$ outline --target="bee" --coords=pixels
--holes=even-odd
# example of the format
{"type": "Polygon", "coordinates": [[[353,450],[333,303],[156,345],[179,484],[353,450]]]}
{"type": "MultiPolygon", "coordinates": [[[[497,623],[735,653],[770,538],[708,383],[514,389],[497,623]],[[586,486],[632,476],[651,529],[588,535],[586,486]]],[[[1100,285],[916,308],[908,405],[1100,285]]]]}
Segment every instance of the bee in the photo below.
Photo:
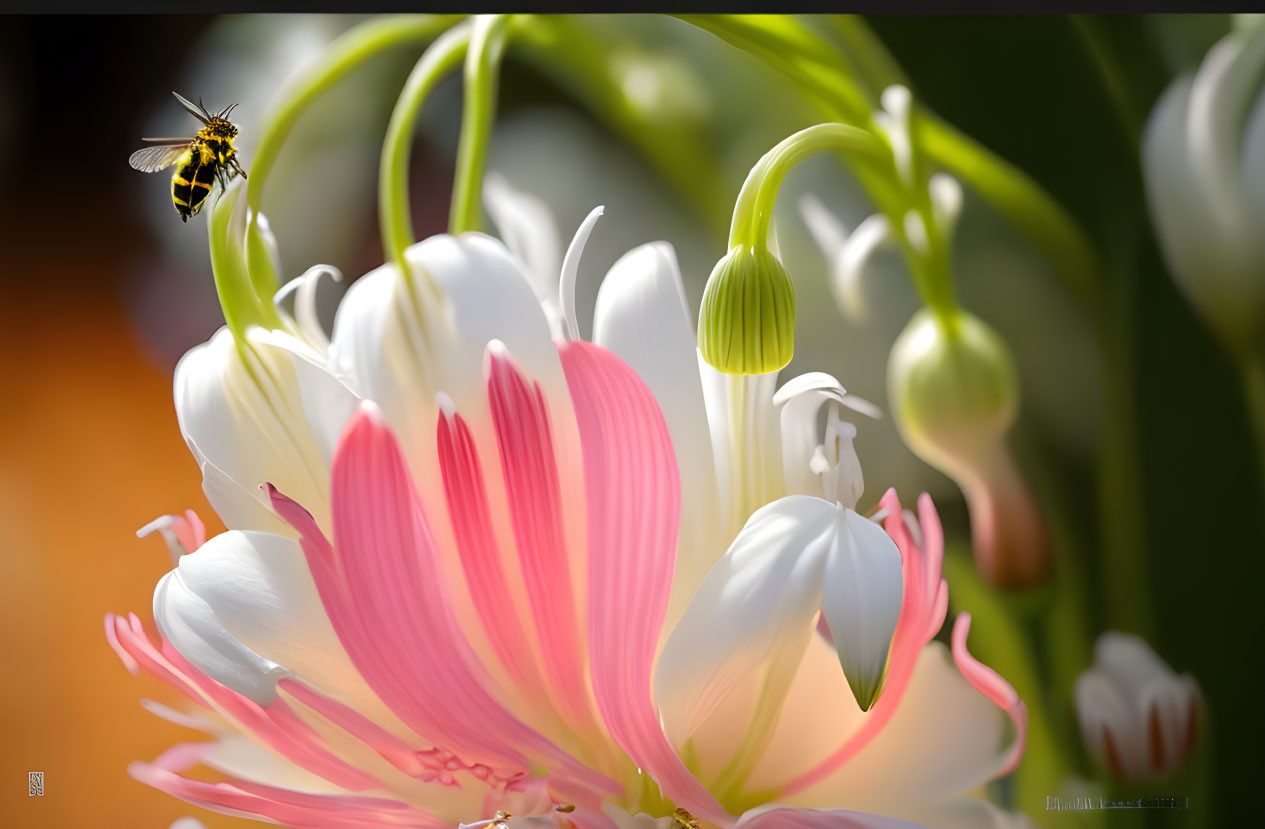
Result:
{"type": "Polygon", "coordinates": [[[177,164],[172,177],[171,192],[173,204],[183,222],[199,212],[217,179],[224,188],[236,174],[246,178],[246,172],[241,168],[234,143],[239,129],[226,119],[238,104],[233,104],[213,116],[199,101],[196,105],[173,91],[181,106],[205,125],[191,138],[146,138],[141,140],[147,145],[131,154],[128,161],[131,167],[142,172],[156,172],[177,164]]]}

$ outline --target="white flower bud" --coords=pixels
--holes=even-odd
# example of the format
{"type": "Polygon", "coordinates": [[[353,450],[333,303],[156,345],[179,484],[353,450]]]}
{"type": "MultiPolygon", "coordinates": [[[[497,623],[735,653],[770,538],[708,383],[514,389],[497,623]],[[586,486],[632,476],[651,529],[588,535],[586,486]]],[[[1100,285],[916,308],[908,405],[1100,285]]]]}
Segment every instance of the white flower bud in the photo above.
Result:
{"type": "Polygon", "coordinates": [[[1095,664],[1078,679],[1075,689],[1075,703],[1082,738],[1090,756],[1113,775],[1126,782],[1138,782],[1168,776],[1182,767],[1193,753],[1198,739],[1201,697],[1197,682],[1188,674],[1177,675],[1140,637],[1116,632],[1108,632],[1099,637],[1095,649],[1095,664]]]}
{"type": "Polygon", "coordinates": [[[1209,52],[1196,73],[1179,78],[1163,94],[1147,121],[1142,143],[1143,170],[1151,215],[1165,259],[1178,287],[1223,341],[1234,350],[1245,354],[1265,347],[1265,238],[1259,230],[1265,225],[1265,98],[1260,82],[1265,71],[1265,27],[1252,32],[1237,31],[1220,40],[1209,52]]]}

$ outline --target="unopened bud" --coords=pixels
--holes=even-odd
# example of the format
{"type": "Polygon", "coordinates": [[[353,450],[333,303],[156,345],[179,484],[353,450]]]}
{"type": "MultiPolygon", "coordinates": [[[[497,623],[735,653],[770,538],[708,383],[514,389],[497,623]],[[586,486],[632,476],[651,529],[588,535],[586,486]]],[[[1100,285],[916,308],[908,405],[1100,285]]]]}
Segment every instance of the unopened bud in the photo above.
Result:
{"type": "Polygon", "coordinates": [[[959,310],[946,322],[925,308],[914,317],[893,346],[888,368],[890,402],[904,441],[918,456],[953,479],[963,491],[970,511],[975,559],[979,570],[991,584],[1011,590],[1036,586],[1047,577],[1050,561],[1048,538],[1040,512],[1006,446],[1006,437],[1018,412],[1017,374],[1007,346],[995,331],[978,318],[959,310]]]}
{"type": "Polygon", "coordinates": [[[753,375],[778,371],[790,363],[794,350],[795,310],[794,289],[789,275],[776,256],[762,246],[736,246],[715,265],[705,288],[698,325],[698,346],[705,360],[723,373],[753,375]]]}
{"type": "Polygon", "coordinates": [[[1120,780],[1131,783],[1166,777],[1184,766],[1194,752],[1198,737],[1201,701],[1199,686],[1189,674],[1177,675],[1141,638],[1117,632],[1106,632],[1095,643],[1095,664],[1077,679],[1075,691],[1076,711],[1084,744],[1094,761],[1120,780]]]}

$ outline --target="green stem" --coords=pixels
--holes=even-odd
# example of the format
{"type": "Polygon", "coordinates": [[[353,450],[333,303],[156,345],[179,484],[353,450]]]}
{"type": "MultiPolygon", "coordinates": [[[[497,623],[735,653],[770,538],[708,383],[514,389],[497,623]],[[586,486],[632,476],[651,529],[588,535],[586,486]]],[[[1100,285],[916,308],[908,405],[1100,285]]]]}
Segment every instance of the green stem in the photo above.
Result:
{"type": "Polygon", "coordinates": [[[788,171],[809,155],[825,149],[840,149],[850,152],[878,155],[883,145],[871,134],[858,128],[838,123],[826,123],[813,126],[793,134],[779,143],[761,158],[746,179],[736,202],[730,233],[728,247],[766,245],[776,195],[788,171]]]}
{"type": "Polygon", "coordinates": [[[860,125],[868,121],[873,106],[852,78],[848,62],[838,51],[792,18],[776,15],[679,15],[680,19],[714,35],[728,43],[759,58],[771,67],[797,81],[820,103],[827,102],[838,106],[843,121],[860,125]]]}
{"type": "Polygon", "coordinates": [[[241,251],[234,243],[235,231],[239,231],[244,207],[240,202],[243,188],[239,185],[231,187],[218,198],[212,206],[207,224],[210,256],[217,294],[226,323],[236,342],[240,345],[246,342],[245,333],[250,326],[256,325],[279,329],[282,324],[270,297],[265,300],[257,294],[245,268],[246,263],[241,251]]]}
{"type": "Polygon", "coordinates": [[[866,83],[869,92],[876,97],[889,86],[898,85],[910,88],[911,84],[895,60],[859,15],[828,15],[827,18],[831,28],[843,47],[845,53],[856,67],[859,75],[866,83]]]}
{"type": "Polygon", "coordinates": [[[917,116],[917,143],[927,156],[961,179],[1012,221],[1028,239],[1057,269],[1074,298],[1095,323],[1101,324],[1103,315],[1103,277],[1096,252],[1084,232],[1059,204],[1022,171],[997,157],[952,127],[927,112],[917,116]]]}
{"type": "Polygon", "coordinates": [[[461,19],[460,15],[411,15],[373,21],[353,28],[334,41],[316,70],[300,76],[278,96],[282,103],[262,129],[252,161],[247,185],[246,204],[250,211],[246,231],[246,242],[251,281],[257,294],[269,298],[277,290],[277,279],[257,224],[264,188],[277,155],[298,119],[317,98],[367,59],[384,50],[406,43],[431,39],[461,19]]]}
{"type": "Polygon", "coordinates": [[[452,234],[481,229],[482,184],[488,146],[496,107],[497,81],[510,18],[506,15],[488,15],[477,18],[470,40],[464,68],[465,98],[450,212],[449,229],[452,234]]]}
{"type": "Polygon", "coordinates": [[[426,99],[439,81],[458,66],[466,55],[471,36],[471,22],[464,22],[450,29],[433,42],[411,72],[392,112],[381,155],[379,183],[379,206],[383,247],[386,256],[398,266],[406,281],[411,281],[411,274],[405,262],[404,251],[415,242],[409,199],[409,157],[417,122],[426,99]]]}

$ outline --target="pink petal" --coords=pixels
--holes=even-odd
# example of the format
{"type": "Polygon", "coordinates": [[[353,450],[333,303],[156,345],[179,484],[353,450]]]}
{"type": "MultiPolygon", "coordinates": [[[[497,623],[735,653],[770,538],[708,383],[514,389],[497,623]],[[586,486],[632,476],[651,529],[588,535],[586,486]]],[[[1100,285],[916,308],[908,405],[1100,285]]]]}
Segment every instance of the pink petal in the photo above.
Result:
{"type": "Polygon", "coordinates": [[[234,720],[261,742],[295,764],[343,788],[356,791],[380,787],[380,782],[347,764],[324,748],[319,737],[282,702],[277,700],[265,707],[217,682],[189,663],[165,639],[160,650],[149,639],[136,615],[130,615],[127,623],[120,617],[110,613],[107,617],[107,637],[120,653],[137,665],[167,681],[201,706],[217,709],[234,720]]]}
{"type": "Polygon", "coordinates": [[[533,764],[529,754],[557,770],[582,779],[595,788],[616,788],[614,782],[589,770],[512,715],[487,690],[492,683],[457,622],[443,586],[435,546],[397,442],[376,406],[366,402],[347,424],[334,457],[331,488],[335,545],[331,546],[305,510],[269,487],[274,509],[298,531],[324,606],[350,658],[368,683],[403,722],[467,767],[488,766],[501,781],[527,776],[533,764]]]}
{"type": "Polygon", "coordinates": [[[441,400],[437,429],[438,455],[453,532],[468,587],[495,654],[506,668],[512,680],[529,693],[542,686],[523,626],[510,599],[511,589],[502,566],[493,527],[484,479],[475,442],[466,421],[453,409],[451,399],[441,400]]]}
{"type": "MultiPolygon", "coordinates": [[[[448,766],[448,757],[438,749],[419,750],[411,746],[350,707],[311,688],[295,678],[286,678],[278,681],[278,688],[371,748],[403,773],[428,782],[437,781],[451,784],[452,773],[448,766]]],[[[487,779],[491,771],[485,767],[477,766],[470,771],[479,779],[487,779]]]]}
{"type": "Polygon", "coordinates": [[[1012,772],[1021,761],[1026,742],[1027,730],[1027,712],[1026,707],[1013,687],[995,671],[979,662],[968,652],[966,644],[971,618],[969,613],[963,612],[958,615],[952,634],[952,652],[955,663],[965,679],[978,691],[1005,711],[1016,729],[1016,740],[996,777],[1004,776],[1012,772]]]}
{"type": "Polygon", "coordinates": [[[651,681],[653,659],[672,584],[680,513],[679,478],[667,428],[654,398],[634,372],[611,352],[580,340],[558,344],[579,427],[588,511],[588,571],[590,670],[598,708],[613,737],[640,768],[656,780],[665,795],[704,819],[729,826],[733,819],[683,764],[664,735],[652,698],[651,681]]]}
{"type": "Polygon", "coordinates": [[[176,745],[150,764],[132,763],[127,772],[135,779],[195,805],[228,814],[244,814],[303,829],[359,829],[366,826],[390,826],[441,829],[449,824],[433,816],[400,802],[383,798],[348,795],[313,794],[231,778],[224,782],[209,782],[182,777],[179,773],[197,762],[215,743],[176,745]]]}
{"type": "Polygon", "coordinates": [[[523,575],[547,673],[557,693],[560,711],[571,724],[591,721],[589,695],[583,673],[586,656],[579,629],[565,535],[561,489],[556,462],[548,409],[540,385],[526,381],[503,346],[495,341],[486,349],[485,360],[489,402],[498,443],[507,497],[523,575]]]}

